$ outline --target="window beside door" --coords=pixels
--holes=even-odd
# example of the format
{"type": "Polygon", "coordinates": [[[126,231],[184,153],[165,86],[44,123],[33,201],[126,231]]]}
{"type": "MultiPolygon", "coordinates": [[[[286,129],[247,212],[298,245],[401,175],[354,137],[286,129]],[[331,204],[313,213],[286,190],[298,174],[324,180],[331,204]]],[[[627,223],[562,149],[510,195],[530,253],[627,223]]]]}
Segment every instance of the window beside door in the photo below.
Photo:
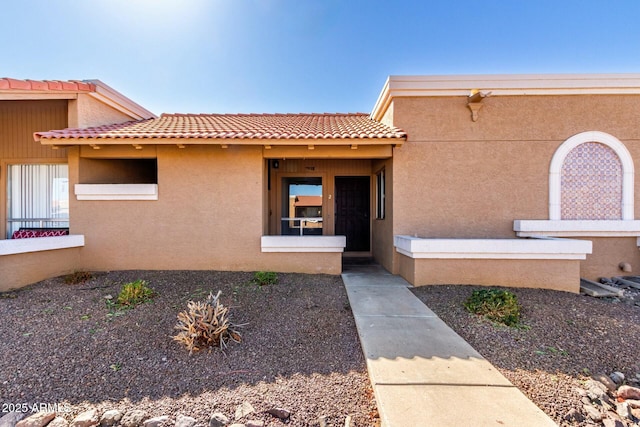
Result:
{"type": "Polygon", "coordinates": [[[376,219],[385,219],[385,192],[386,188],[385,177],[385,170],[383,169],[376,174],[376,219]]]}
{"type": "Polygon", "coordinates": [[[281,224],[281,235],[323,235],[323,210],[322,177],[288,177],[283,179],[282,186],[283,200],[281,224]]]}

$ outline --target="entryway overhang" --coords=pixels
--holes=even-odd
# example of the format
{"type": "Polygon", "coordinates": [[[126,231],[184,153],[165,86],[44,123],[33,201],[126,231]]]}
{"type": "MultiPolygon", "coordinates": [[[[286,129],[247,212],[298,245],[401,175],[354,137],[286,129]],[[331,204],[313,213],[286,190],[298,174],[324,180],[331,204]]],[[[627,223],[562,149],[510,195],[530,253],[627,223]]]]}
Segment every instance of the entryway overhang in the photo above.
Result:
{"type": "Polygon", "coordinates": [[[36,140],[53,148],[63,148],[73,146],[90,147],[96,151],[108,146],[127,147],[137,150],[144,151],[156,146],[168,146],[172,145],[182,149],[196,145],[217,145],[224,149],[232,147],[253,146],[261,146],[264,158],[270,159],[285,158],[341,158],[345,159],[360,158],[366,159],[377,158],[388,158],[392,157],[393,148],[404,143],[404,138],[395,138],[391,140],[387,138],[379,139],[297,139],[293,140],[285,139],[268,140],[260,139],[230,139],[198,138],[173,138],[169,137],[155,138],[102,138],[98,137],[86,138],[66,138],[62,139],[50,138],[39,139],[36,135],[36,140]]]}

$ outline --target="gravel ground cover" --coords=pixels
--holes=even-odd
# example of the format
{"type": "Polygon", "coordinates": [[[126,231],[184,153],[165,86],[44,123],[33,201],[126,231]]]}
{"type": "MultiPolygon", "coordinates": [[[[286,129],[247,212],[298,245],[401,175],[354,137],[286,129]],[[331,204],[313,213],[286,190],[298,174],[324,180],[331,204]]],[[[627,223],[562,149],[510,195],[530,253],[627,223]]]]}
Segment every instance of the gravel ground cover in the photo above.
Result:
{"type": "Polygon", "coordinates": [[[511,328],[497,325],[469,312],[464,308],[463,303],[475,289],[484,289],[476,286],[455,286],[443,285],[413,288],[413,292],[444,321],[466,340],[559,425],[594,425],[587,420],[581,423],[565,421],[563,417],[573,408],[583,413],[581,398],[577,391],[591,375],[620,371],[630,380],[640,373],[640,307],[610,300],[548,290],[505,288],[516,294],[522,307],[522,328],[511,328]]]}
{"type": "Polygon", "coordinates": [[[267,426],[288,424],[297,426],[318,425],[318,418],[324,415],[327,426],[344,425],[346,416],[351,414],[352,426],[375,426],[378,422],[376,408],[353,318],[341,279],[335,276],[292,274],[278,274],[278,284],[259,287],[252,283],[253,273],[185,271],[129,271],[123,272],[96,273],[92,279],[77,285],[65,284],[62,278],[50,279],[20,290],[0,295],[0,404],[56,404],[71,411],[63,415],[69,420],[86,409],[119,410],[142,409],[152,416],[185,414],[206,426],[212,413],[221,412],[233,419],[235,408],[247,401],[257,410],[252,419],[263,420],[267,426]],[[243,343],[231,343],[226,350],[202,351],[192,355],[179,343],[172,340],[177,313],[185,309],[188,300],[204,300],[208,293],[222,291],[221,301],[232,310],[232,321],[242,325],[243,343]],[[156,294],[153,300],[129,310],[116,310],[106,304],[106,296],[117,297],[122,285],[138,279],[146,280],[156,294]],[[291,412],[289,421],[282,421],[264,412],[275,407],[285,408],[291,412]]]}

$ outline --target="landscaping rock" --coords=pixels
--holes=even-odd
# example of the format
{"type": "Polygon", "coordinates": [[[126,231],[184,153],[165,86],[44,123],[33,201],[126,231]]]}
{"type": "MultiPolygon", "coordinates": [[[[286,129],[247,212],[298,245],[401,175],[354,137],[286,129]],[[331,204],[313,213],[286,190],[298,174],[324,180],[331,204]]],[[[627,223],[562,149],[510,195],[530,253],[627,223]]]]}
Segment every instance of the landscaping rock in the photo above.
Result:
{"type": "Polygon", "coordinates": [[[612,373],[609,376],[613,382],[617,385],[621,385],[624,382],[625,378],[624,374],[620,372],[617,371],[612,373]]]}
{"type": "Polygon", "coordinates": [[[623,385],[618,389],[617,394],[618,397],[624,399],[629,399],[640,400],[640,388],[633,387],[625,385],[623,385]]]}
{"type": "Polygon", "coordinates": [[[100,423],[99,423],[101,427],[111,427],[115,425],[122,419],[123,415],[122,411],[116,410],[109,410],[104,413],[100,419],[100,423]]]}
{"type": "Polygon", "coordinates": [[[272,408],[267,411],[269,414],[282,420],[285,420],[289,418],[291,414],[290,411],[287,410],[283,408],[272,408]]]}
{"type": "MultiPolygon", "coordinates": [[[[592,379],[586,382],[585,385],[587,392],[591,392],[600,398],[602,395],[606,395],[607,391],[609,390],[607,386],[600,381],[592,379]]],[[[615,387],[611,390],[614,391],[615,387]]]]}
{"type": "Polygon", "coordinates": [[[91,427],[99,425],[100,419],[98,413],[96,409],[92,409],[81,413],[73,419],[74,420],[70,423],[70,427],[91,427]]]}
{"type": "Polygon", "coordinates": [[[583,405],[583,408],[588,417],[592,420],[598,422],[602,421],[603,417],[603,415],[597,408],[592,405],[583,405]]]}
{"type": "Polygon", "coordinates": [[[162,416],[151,418],[143,422],[143,427],[164,427],[169,425],[170,424],[170,420],[169,416],[165,415],[163,416],[162,416]]]}
{"type": "Polygon", "coordinates": [[[584,422],[585,418],[577,409],[573,408],[572,408],[564,415],[563,419],[569,422],[577,422],[579,423],[584,422]]]}
{"type": "Polygon", "coordinates": [[[125,413],[120,422],[122,427],[141,427],[144,421],[147,417],[146,411],[138,410],[133,410],[125,413]]]}
{"type": "Polygon", "coordinates": [[[59,416],[55,418],[48,424],[47,423],[47,427],[69,427],[69,422],[64,418],[59,416]]]}
{"type": "Polygon", "coordinates": [[[254,413],[255,411],[254,407],[248,402],[243,402],[241,405],[236,408],[235,415],[235,419],[236,421],[247,416],[248,415],[254,413]]]}
{"type": "Polygon", "coordinates": [[[628,399],[626,401],[630,408],[640,408],[640,400],[628,399]]]}
{"type": "Polygon", "coordinates": [[[626,419],[632,419],[633,415],[631,414],[630,409],[627,403],[625,402],[620,402],[622,403],[617,403],[616,408],[616,412],[623,420],[626,419]]]}
{"type": "Polygon", "coordinates": [[[614,419],[609,418],[605,418],[603,421],[603,426],[606,427],[625,427],[624,423],[622,421],[614,419]]]}
{"type": "Polygon", "coordinates": [[[15,427],[16,424],[21,420],[26,417],[26,413],[20,412],[10,412],[0,418],[0,427],[15,427]]]}
{"type": "Polygon", "coordinates": [[[593,378],[596,381],[602,384],[606,387],[607,390],[612,392],[616,390],[617,389],[617,385],[616,384],[610,377],[605,374],[599,373],[601,374],[594,375],[593,378]]]}
{"type": "Polygon", "coordinates": [[[55,418],[56,414],[55,412],[38,412],[34,414],[24,419],[23,419],[16,423],[16,427],[43,427],[49,423],[49,422],[55,418]]]}
{"type": "Polygon", "coordinates": [[[245,426],[248,427],[264,427],[264,422],[260,420],[250,420],[246,422],[245,426]]]}
{"type": "Polygon", "coordinates": [[[193,417],[182,415],[183,414],[178,414],[176,418],[175,427],[194,427],[196,424],[196,419],[192,418],[193,417]]]}
{"type": "Polygon", "coordinates": [[[209,427],[223,427],[228,425],[229,424],[229,420],[224,414],[220,413],[213,413],[211,417],[209,423],[209,427]]]}

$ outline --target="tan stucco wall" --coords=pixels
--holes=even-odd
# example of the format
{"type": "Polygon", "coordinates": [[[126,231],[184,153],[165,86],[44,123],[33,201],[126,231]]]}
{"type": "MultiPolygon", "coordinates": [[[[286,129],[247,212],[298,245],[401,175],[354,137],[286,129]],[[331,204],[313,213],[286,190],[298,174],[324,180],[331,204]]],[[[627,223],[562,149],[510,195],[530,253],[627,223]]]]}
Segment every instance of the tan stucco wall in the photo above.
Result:
{"type": "MultiPolygon", "coordinates": [[[[172,146],[143,147],[157,152],[158,170],[158,201],[78,201],[73,194],[70,201],[72,233],[85,234],[86,240],[79,263],[85,270],[136,269],[201,269],[245,271],[266,270],[338,274],[340,270],[340,254],[330,253],[322,254],[262,253],[260,244],[263,228],[263,169],[265,165],[260,147],[189,146],[183,149],[172,146]]],[[[70,182],[76,184],[79,174],[78,149],[71,149],[70,154],[70,182]]],[[[106,156],[114,155],[125,156],[127,150],[135,151],[134,147],[104,147],[95,155],[106,156]]],[[[91,155],[91,151],[83,150],[83,155],[91,155]]]]}
{"type": "Polygon", "coordinates": [[[78,265],[79,255],[81,248],[62,249],[34,252],[11,255],[4,255],[0,257],[0,292],[21,287],[48,278],[70,273],[79,269],[78,265]]]}
{"type": "Polygon", "coordinates": [[[607,238],[599,237],[597,238],[584,238],[591,241],[593,246],[592,254],[588,255],[586,260],[581,262],[581,277],[596,281],[601,277],[607,277],[627,275],[640,275],[640,250],[638,249],[636,237],[609,237],[607,238]],[[622,262],[629,263],[632,267],[632,272],[628,273],[621,271],[618,266],[622,262]]]}
{"type": "Polygon", "coordinates": [[[76,100],[69,100],[69,127],[78,128],[83,128],[115,123],[120,123],[133,120],[133,118],[118,110],[94,98],[90,95],[81,93],[76,100]]]}
{"type": "Polygon", "coordinates": [[[394,151],[394,177],[393,182],[394,204],[394,233],[432,237],[489,238],[515,237],[513,219],[537,219],[546,218],[548,211],[548,163],[555,147],[554,143],[525,142],[465,141],[461,142],[418,142],[406,144],[394,151]]]}
{"type": "Polygon", "coordinates": [[[394,104],[393,99],[388,106],[387,109],[384,114],[380,120],[382,123],[388,126],[396,126],[398,125],[394,125],[394,104]]]}
{"type": "Polygon", "coordinates": [[[638,129],[636,124],[640,118],[640,97],[632,95],[579,95],[549,96],[496,96],[485,98],[477,122],[472,122],[470,110],[466,107],[466,97],[398,98],[394,100],[393,124],[408,132],[410,141],[508,140],[513,141],[527,141],[563,140],[574,134],[587,130],[598,130],[612,134],[621,140],[638,139],[638,129]]]}
{"type": "MultiPolygon", "coordinates": [[[[393,104],[393,125],[408,131],[408,142],[394,150],[393,198],[394,202],[393,233],[444,238],[503,238],[516,237],[512,226],[515,219],[548,219],[549,189],[549,166],[555,150],[568,138],[580,132],[596,130],[608,133],[621,140],[630,151],[635,163],[635,206],[636,218],[640,213],[640,128],[640,96],[592,96],[498,96],[485,98],[477,122],[473,122],[464,97],[396,98],[393,104]]],[[[629,239],[622,244],[594,244],[594,252],[582,266],[583,274],[593,277],[598,271],[607,272],[622,259],[637,258],[637,250],[629,239]]]]}
{"type": "Polygon", "coordinates": [[[372,165],[372,178],[373,184],[372,199],[374,203],[372,227],[372,254],[375,260],[387,270],[393,271],[393,259],[395,251],[393,244],[393,214],[394,208],[393,187],[392,183],[394,174],[393,163],[392,159],[374,161],[372,165]],[[376,186],[376,174],[384,168],[385,173],[385,219],[376,219],[375,203],[377,189],[376,186]]]}
{"type": "MultiPolygon", "coordinates": [[[[394,100],[394,123],[409,133],[408,142],[394,151],[395,234],[418,234],[427,237],[513,237],[513,219],[548,219],[548,175],[551,158],[559,145],[570,136],[583,131],[597,130],[609,133],[621,140],[631,152],[638,169],[640,157],[640,129],[636,125],[640,120],[640,97],[622,96],[557,96],[517,97],[487,97],[477,122],[473,122],[464,97],[436,98],[402,98],[394,100]]],[[[636,197],[636,212],[640,212],[640,197],[636,197]]],[[[640,185],[640,177],[636,175],[636,186],[640,185]]]]}
{"type": "Polygon", "coordinates": [[[399,255],[399,274],[415,286],[446,284],[466,284],[494,286],[541,288],[579,293],[580,264],[578,260],[506,260],[476,259],[415,259],[399,255]]]}

